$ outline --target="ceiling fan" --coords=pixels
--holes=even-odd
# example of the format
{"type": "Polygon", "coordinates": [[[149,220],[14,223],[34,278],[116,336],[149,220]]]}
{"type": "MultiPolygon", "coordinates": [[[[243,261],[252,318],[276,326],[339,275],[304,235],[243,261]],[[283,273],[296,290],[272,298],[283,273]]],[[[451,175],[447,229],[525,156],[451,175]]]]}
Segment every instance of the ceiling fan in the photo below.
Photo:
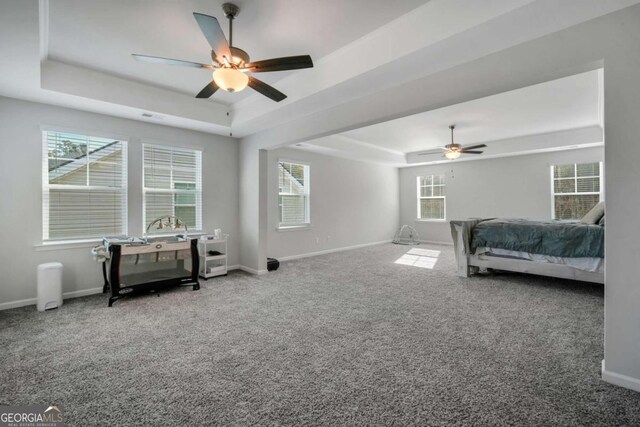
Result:
{"type": "Polygon", "coordinates": [[[271,72],[309,68],[314,67],[310,55],[303,55],[277,58],[251,62],[248,53],[243,50],[232,45],[233,37],[233,21],[240,11],[239,7],[231,3],[223,3],[222,8],[229,21],[229,40],[228,43],[218,21],[215,17],[194,12],[193,14],[202,32],[212,48],[211,52],[212,64],[205,64],[173,59],[137,54],[131,54],[136,60],[146,62],[206,69],[213,71],[213,79],[197,94],[195,98],[209,98],[219,89],[231,92],[239,92],[248,86],[265,96],[277,102],[284,100],[286,95],[264,82],[253,77],[249,73],[271,72]]]}
{"type": "Polygon", "coordinates": [[[484,144],[480,144],[468,146],[463,146],[459,144],[454,143],[453,133],[456,125],[450,125],[449,128],[451,131],[451,143],[437,149],[433,150],[425,151],[417,153],[419,155],[424,155],[441,153],[444,149],[444,156],[448,159],[453,160],[459,158],[463,154],[482,154],[484,151],[478,151],[475,149],[488,147],[484,144]]]}

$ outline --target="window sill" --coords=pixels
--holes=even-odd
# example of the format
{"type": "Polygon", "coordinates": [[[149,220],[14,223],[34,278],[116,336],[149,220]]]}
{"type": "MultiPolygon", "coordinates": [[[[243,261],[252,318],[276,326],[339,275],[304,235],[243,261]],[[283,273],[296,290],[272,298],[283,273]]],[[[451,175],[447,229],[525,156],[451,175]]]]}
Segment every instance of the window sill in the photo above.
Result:
{"type": "MultiPolygon", "coordinates": [[[[179,235],[184,235],[184,232],[176,232],[178,233],[154,234],[149,234],[145,237],[150,238],[173,237],[175,237],[179,235]]],[[[202,231],[197,231],[193,230],[195,231],[190,231],[186,234],[189,239],[192,238],[198,238],[207,234],[202,231]]]]}
{"type": "Polygon", "coordinates": [[[310,229],[312,228],[310,224],[305,224],[305,225],[285,226],[279,226],[275,229],[279,232],[288,231],[303,230],[310,229]]]}
{"type": "MultiPolygon", "coordinates": [[[[58,250],[81,249],[92,248],[102,243],[103,239],[99,238],[97,239],[84,239],[60,241],[49,241],[34,245],[35,250],[39,252],[42,251],[54,251],[58,250]]],[[[164,234],[148,235],[147,238],[155,238],[175,236],[182,233],[175,233],[173,234],[164,234]]],[[[206,234],[201,231],[189,233],[188,234],[189,239],[195,238],[196,239],[206,234]]]]}
{"type": "Polygon", "coordinates": [[[103,239],[89,239],[85,240],[80,240],[58,241],[43,242],[43,243],[34,245],[35,251],[55,251],[59,250],[80,249],[84,249],[91,248],[101,243],[103,239]]]}
{"type": "Polygon", "coordinates": [[[449,222],[445,219],[416,219],[416,222],[429,222],[440,223],[444,223],[449,222]]]}

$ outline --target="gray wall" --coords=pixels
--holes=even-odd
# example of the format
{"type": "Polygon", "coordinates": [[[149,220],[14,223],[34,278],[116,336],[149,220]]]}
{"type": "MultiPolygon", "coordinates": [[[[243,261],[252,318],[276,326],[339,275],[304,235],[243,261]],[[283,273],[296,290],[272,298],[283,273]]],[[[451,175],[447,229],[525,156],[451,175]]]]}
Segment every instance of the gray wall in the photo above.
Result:
{"type": "Polygon", "coordinates": [[[267,256],[272,257],[288,257],[392,239],[398,224],[399,203],[398,190],[398,168],[338,158],[296,149],[276,149],[268,152],[268,195],[267,256]],[[277,230],[279,218],[278,209],[278,176],[277,163],[278,159],[300,161],[310,165],[310,210],[311,228],[282,231],[277,230]]]}
{"type": "Polygon", "coordinates": [[[422,240],[451,243],[450,227],[446,221],[417,221],[417,197],[416,182],[417,176],[436,174],[445,174],[446,210],[446,220],[463,219],[474,217],[509,217],[543,219],[551,219],[551,188],[550,165],[554,164],[604,161],[604,147],[598,147],[540,154],[461,162],[452,162],[438,165],[403,168],[400,172],[400,219],[402,224],[408,224],[416,228],[422,240]]]}
{"type": "Polygon", "coordinates": [[[605,360],[603,377],[608,381],[640,391],[640,290],[637,266],[640,259],[640,228],[634,226],[640,206],[640,168],[637,163],[640,158],[640,145],[637,140],[640,133],[640,51],[636,42],[640,37],[640,6],[625,10],[624,20],[616,26],[630,32],[614,36],[616,50],[605,57],[604,85],[605,103],[605,152],[607,211],[605,252],[606,256],[605,287],[605,360]]]}
{"type": "Polygon", "coordinates": [[[267,172],[266,168],[267,160],[267,154],[265,150],[259,150],[244,141],[240,141],[238,170],[239,188],[239,200],[240,216],[239,220],[240,234],[240,263],[243,270],[256,274],[266,273],[266,230],[267,216],[266,212],[267,182],[267,172]]]}
{"type": "Polygon", "coordinates": [[[238,184],[236,167],[238,163],[238,141],[231,138],[218,136],[69,109],[0,97],[0,156],[3,160],[0,176],[3,187],[0,196],[0,215],[2,244],[0,248],[0,304],[33,298],[36,296],[36,267],[40,262],[59,261],[64,264],[63,291],[80,295],[102,285],[99,265],[93,261],[90,252],[91,244],[65,246],[55,245],[55,249],[38,247],[42,242],[42,141],[41,126],[119,137],[128,140],[129,166],[129,235],[142,235],[142,162],[141,141],[147,141],[203,149],[203,226],[206,232],[218,227],[230,234],[229,249],[229,265],[239,264],[238,235],[238,184]]]}

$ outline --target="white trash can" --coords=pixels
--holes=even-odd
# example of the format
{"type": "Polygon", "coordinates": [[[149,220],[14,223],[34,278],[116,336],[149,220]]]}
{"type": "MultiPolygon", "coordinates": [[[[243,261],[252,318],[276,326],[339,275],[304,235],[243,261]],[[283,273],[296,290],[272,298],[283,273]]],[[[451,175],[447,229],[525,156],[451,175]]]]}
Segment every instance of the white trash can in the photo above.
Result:
{"type": "Polygon", "coordinates": [[[51,262],[38,265],[37,278],[37,311],[44,311],[48,309],[61,307],[63,305],[62,288],[62,275],[63,265],[58,262],[51,262]]]}

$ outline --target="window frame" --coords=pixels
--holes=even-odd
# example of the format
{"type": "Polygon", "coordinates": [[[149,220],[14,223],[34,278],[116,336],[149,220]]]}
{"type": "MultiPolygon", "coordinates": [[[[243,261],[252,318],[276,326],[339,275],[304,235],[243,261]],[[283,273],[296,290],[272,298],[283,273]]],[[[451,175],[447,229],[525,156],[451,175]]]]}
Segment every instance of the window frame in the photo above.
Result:
{"type": "MultiPolygon", "coordinates": [[[[555,199],[557,195],[573,196],[588,195],[599,195],[599,202],[604,201],[604,176],[603,161],[584,161],[582,162],[551,164],[549,168],[550,174],[551,212],[551,220],[562,220],[556,218],[555,205],[555,199]],[[599,192],[577,192],[578,185],[576,181],[580,178],[599,178],[599,192]],[[599,167],[599,176],[591,176],[577,177],[577,166],[583,164],[589,164],[591,163],[598,163],[599,167]],[[573,178],[576,191],[569,193],[555,193],[555,180],[568,180],[573,178]],[[555,166],[569,165],[574,164],[574,176],[567,178],[555,178],[554,173],[555,166]]],[[[578,219],[565,220],[570,221],[580,220],[578,219]]]]}
{"type": "Polygon", "coordinates": [[[310,185],[311,165],[307,162],[282,158],[276,160],[276,176],[278,180],[277,186],[278,190],[278,223],[277,230],[290,230],[311,228],[310,201],[311,192],[310,185]],[[304,187],[303,185],[305,200],[305,221],[301,223],[281,223],[282,213],[282,207],[280,200],[281,195],[300,195],[298,194],[280,192],[279,169],[281,163],[287,163],[299,165],[304,167],[304,187]]]}
{"type": "Polygon", "coordinates": [[[423,222],[447,222],[446,183],[446,177],[444,173],[441,174],[434,174],[418,175],[416,178],[417,212],[417,217],[416,221],[423,222]],[[443,199],[443,218],[421,218],[421,199],[443,199]],[[432,188],[432,195],[433,193],[433,187],[443,187],[445,195],[441,196],[427,196],[423,197],[421,191],[422,186],[421,183],[421,179],[429,176],[432,176],[432,184],[428,186],[432,188]],[[436,177],[436,176],[441,177],[443,184],[439,185],[433,185],[433,177],[436,177]]]}
{"type": "MultiPolygon", "coordinates": [[[[128,235],[129,223],[129,206],[128,202],[129,188],[129,140],[121,135],[112,134],[99,131],[52,126],[40,126],[42,142],[41,201],[41,218],[42,222],[41,241],[43,246],[92,242],[100,241],[104,236],[65,237],[58,239],[51,239],[50,234],[50,206],[46,205],[50,198],[50,190],[65,190],[85,192],[101,191],[120,194],[121,204],[121,224],[120,235],[124,236],[128,235]],[[88,138],[112,139],[122,145],[121,176],[121,187],[111,187],[95,185],[90,185],[90,153],[87,146],[86,161],[86,185],[68,184],[50,184],[48,135],[52,133],[69,134],[88,138]]],[[[66,160],[79,160],[70,158],[66,160]]]]}
{"type": "MultiPolygon", "coordinates": [[[[188,229],[189,234],[203,232],[204,227],[202,214],[204,201],[203,198],[203,169],[202,164],[203,150],[195,147],[176,145],[169,143],[162,143],[154,141],[141,141],[141,171],[142,207],[142,235],[147,235],[146,228],[154,218],[146,219],[146,204],[147,206],[146,194],[171,194],[172,211],[171,215],[175,215],[175,210],[176,206],[191,206],[183,204],[176,205],[176,196],[180,194],[193,194],[197,197],[195,205],[196,209],[196,227],[188,229]],[[183,190],[174,188],[176,183],[185,184],[193,184],[185,181],[173,181],[173,170],[172,168],[170,182],[173,188],[169,189],[147,188],[145,185],[145,146],[157,147],[167,150],[174,150],[191,151],[199,153],[197,156],[195,191],[189,190],[183,190]]],[[[183,233],[179,232],[153,233],[148,235],[152,237],[158,235],[174,235],[183,233]]]]}

